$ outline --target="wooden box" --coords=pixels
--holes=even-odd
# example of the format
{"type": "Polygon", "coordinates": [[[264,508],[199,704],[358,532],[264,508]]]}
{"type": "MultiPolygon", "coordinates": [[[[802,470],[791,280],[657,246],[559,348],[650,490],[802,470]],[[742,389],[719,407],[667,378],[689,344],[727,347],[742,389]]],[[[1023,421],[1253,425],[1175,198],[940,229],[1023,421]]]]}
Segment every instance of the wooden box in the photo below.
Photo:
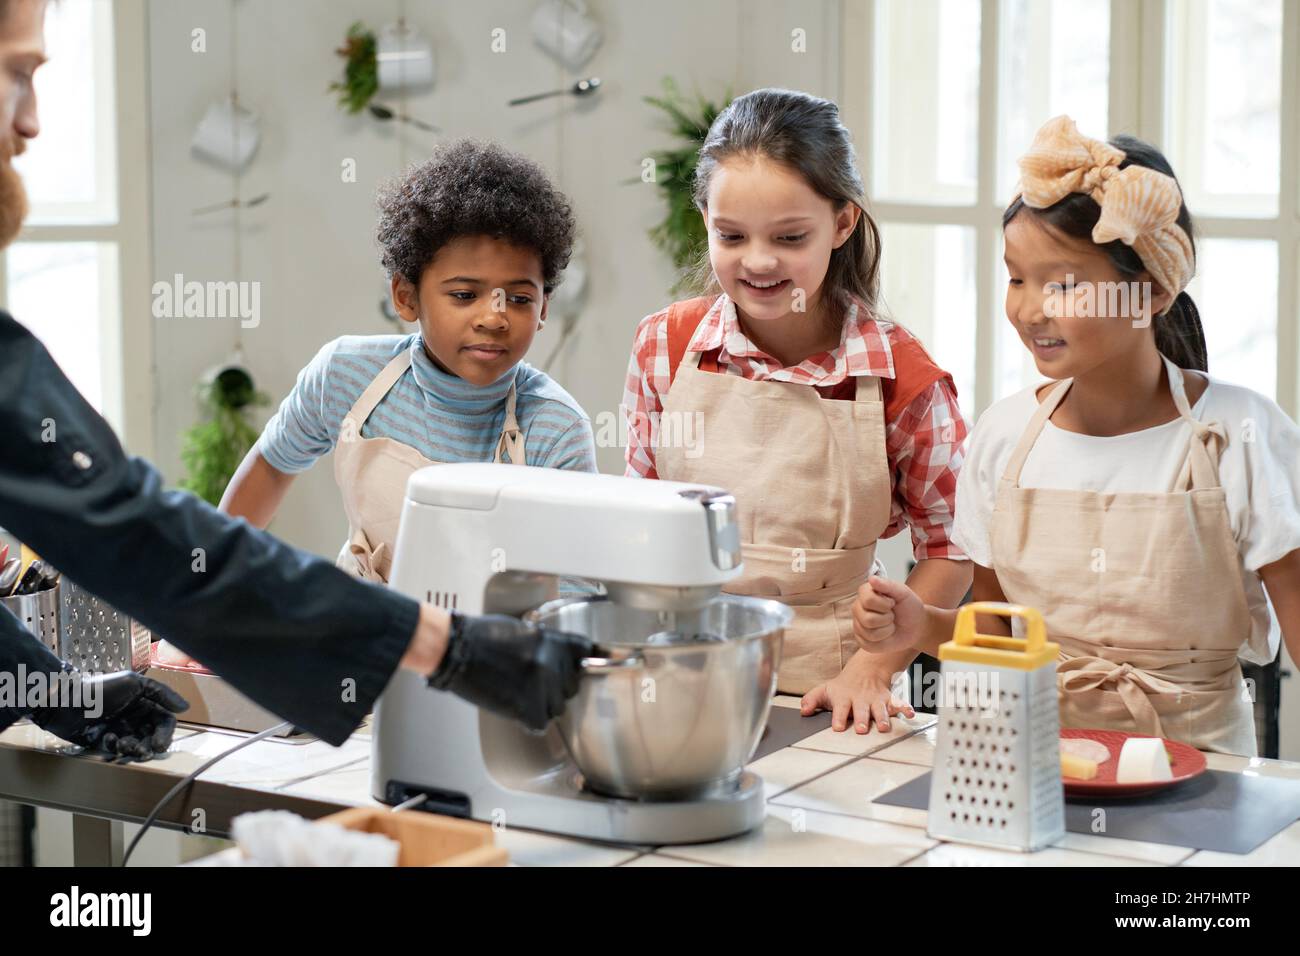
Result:
{"type": "Polygon", "coordinates": [[[398,842],[400,846],[398,865],[404,867],[449,866],[505,866],[508,860],[507,850],[496,846],[492,828],[487,824],[413,810],[393,812],[382,808],[356,807],[320,818],[317,822],[331,822],[350,829],[383,835],[398,842]]]}

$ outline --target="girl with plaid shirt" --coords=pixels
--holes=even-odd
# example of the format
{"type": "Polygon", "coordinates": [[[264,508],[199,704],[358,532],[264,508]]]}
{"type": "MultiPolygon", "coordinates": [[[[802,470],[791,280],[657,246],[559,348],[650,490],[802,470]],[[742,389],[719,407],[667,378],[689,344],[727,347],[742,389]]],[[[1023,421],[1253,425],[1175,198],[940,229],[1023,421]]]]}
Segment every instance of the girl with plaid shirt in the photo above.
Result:
{"type": "Polygon", "coordinates": [[[834,103],[798,92],[762,89],[738,98],[717,117],[700,152],[694,195],[708,230],[708,256],[700,265],[709,292],[643,318],[636,332],[623,405],[628,421],[627,474],[721,486],[737,495],[745,571],[726,591],[779,599],[796,609],[785,639],[777,690],[802,695],[803,714],[830,709],[834,730],[888,731],[893,715],[909,716],[905,672],[916,651],[872,655],[858,649],[853,633],[856,606],[874,568],[876,541],[909,528],[917,563],[906,582],[930,604],[951,607],[961,600],[971,581],[970,562],[950,541],[957,478],[966,431],[952,380],[905,329],[878,316],[879,233],[868,214],[850,139],[834,103]]]}

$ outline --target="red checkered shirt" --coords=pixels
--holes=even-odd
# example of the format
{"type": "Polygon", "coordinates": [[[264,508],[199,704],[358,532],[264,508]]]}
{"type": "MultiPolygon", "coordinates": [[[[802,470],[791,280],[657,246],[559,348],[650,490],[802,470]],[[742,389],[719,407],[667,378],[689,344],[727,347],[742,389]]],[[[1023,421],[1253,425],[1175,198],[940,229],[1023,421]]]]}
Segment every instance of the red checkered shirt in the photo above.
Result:
{"type": "MultiPolygon", "coordinates": [[[[909,526],[915,559],[967,559],[951,540],[958,471],[961,465],[968,427],[959,408],[951,377],[941,372],[886,421],[886,452],[893,488],[890,523],[881,537],[888,538],[909,526]]],[[[723,294],[712,306],[689,343],[688,351],[718,351],[718,368],[751,380],[788,382],[816,387],[823,396],[851,375],[867,374],[881,377],[885,392],[906,392],[910,384],[898,378],[894,351],[919,345],[908,331],[889,321],[873,318],[855,303],[845,321],[840,345],[788,368],[756,346],[741,329],[732,300],[723,294]]],[[[629,365],[622,411],[628,423],[627,476],[658,478],[655,462],[656,427],[670,383],[667,308],[643,318],[637,329],[629,365]],[[634,423],[650,423],[649,436],[634,423]]]]}

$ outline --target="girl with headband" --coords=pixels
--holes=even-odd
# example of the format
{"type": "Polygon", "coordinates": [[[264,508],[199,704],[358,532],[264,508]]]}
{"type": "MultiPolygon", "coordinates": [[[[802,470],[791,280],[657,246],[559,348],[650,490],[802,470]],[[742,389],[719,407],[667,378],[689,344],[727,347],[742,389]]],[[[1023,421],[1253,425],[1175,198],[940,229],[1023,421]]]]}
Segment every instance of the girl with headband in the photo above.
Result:
{"type": "MultiPolygon", "coordinates": [[[[1208,376],[1206,346],[1198,314],[1185,289],[1196,269],[1192,222],[1170,165],[1155,148],[1128,135],[1105,143],[1082,136],[1067,116],[1047,122],[1020,163],[1021,191],[1002,217],[1008,273],[1007,316],[1048,381],[994,404],[978,421],[958,487],[954,540],[974,561],[973,598],[1036,606],[1062,651],[1057,674],[1062,726],[1113,729],[1178,739],[1205,750],[1254,755],[1253,687],[1244,686],[1238,658],[1271,663],[1284,636],[1293,659],[1300,659],[1300,428],[1267,396],[1208,376]]],[[[883,653],[910,645],[932,651],[951,636],[955,612],[926,606],[905,585],[873,577],[855,608],[855,635],[864,648],[883,653]]]]}

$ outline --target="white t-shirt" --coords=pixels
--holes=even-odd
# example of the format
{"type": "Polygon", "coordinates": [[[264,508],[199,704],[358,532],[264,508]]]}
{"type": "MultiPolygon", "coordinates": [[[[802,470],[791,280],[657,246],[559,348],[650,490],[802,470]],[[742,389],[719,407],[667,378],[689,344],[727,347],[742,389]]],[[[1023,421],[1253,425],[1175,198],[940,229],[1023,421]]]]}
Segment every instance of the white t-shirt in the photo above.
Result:
{"type": "MultiPolygon", "coordinates": [[[[1277,653],[1281,636],[1257,571],[1300,547],[1300,428],[1272,400],[1247,388],[1210,378],[1209,384],[1191,412],[1199,421],[1222,424],[1229,438],[1219,462],[1220,479],[1225,491],[1229,522],[1240,555],[1242,578],[1253,623],[1250,637],[1240,656],[1255,663],[1269,663],[1277,653]]],[[[1025,462],[1019,483],[1024,487],[1113,492],[1154,492],[1171,490],[1184,459],[1191,432],[1182,418],[1126,435],[1100,437],[1068,432],[1047,421],[1025,462]]],[[[958,481],[953,540],[975,563],[992,568],[990,528],[999,480],[1038,404],[1035,392],[1039,385],[1017,393],[993,405],[980,418],[968,442],[968,451],[958,481]]]]}

